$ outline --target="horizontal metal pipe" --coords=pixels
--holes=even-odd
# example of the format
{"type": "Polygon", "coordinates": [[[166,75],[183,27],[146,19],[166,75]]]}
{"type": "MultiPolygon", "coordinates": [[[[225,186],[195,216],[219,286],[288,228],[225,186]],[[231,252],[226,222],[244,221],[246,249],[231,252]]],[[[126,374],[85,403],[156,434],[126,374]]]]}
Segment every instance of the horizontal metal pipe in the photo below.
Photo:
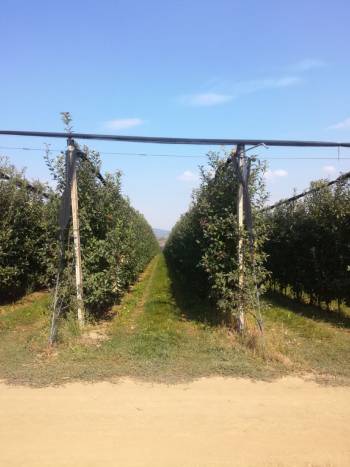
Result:
{"type": "Polygon", "coordinates": [[[87,133],[46,132],[37,131],[0,130],[0,135],[22,136],[33,137],[56,138],[70,138],[90,140],[98,140],[143,143],[168,144],[191,145],[208,145],[206,146],[217,145],[222,146],[243,145],[252,146],[264,143],[266,146],[305,147],[350,147],[350,142],[333,142],[311,141],[284,140],[248,139],[227,139],[195,138],[154,137],[146,136],[136,136],[93,134],[87,133]]]}

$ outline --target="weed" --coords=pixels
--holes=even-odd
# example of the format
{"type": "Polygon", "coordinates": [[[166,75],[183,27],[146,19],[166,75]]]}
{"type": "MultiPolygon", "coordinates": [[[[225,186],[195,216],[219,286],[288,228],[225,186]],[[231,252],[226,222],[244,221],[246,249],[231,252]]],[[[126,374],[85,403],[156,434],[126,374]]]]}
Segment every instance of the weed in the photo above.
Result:
{"type": "Polygon", "coordinates": [[[213,311],[209,304],[190,293],[170,275],[163,257],[159,256],[152,261],[140,279],[117,307],[113,307],[108,321],[89,324],[82,335],[73,316],[69,317],[60,330],[60,342],[52,349],[47,348],[47,340],[50,318],[48,308],[50,298],[48,294],[37,295],[33,301],[30,297],[20,303],[0,308],[0,378],[9,382],[36,385],[58,384],[75,380],[93,381],[118,378],[127,376],[155,381],[173,382],[213,375],[235,376],[268,379],[294,372],[312,372],[318,377],[328,376],[335,383],[348,383],[350,376],[350,332],[336,323],[313,319],[292,301],[279,302],[271,297],[265,299],[263,313],[265,324],[265,333],[263,338],[254,329],[253,324],[248,321],[250,332],[242,338],[211,318],[213,311]],[[96,339],[90,338],[91,334],[104,337],[96,339]]]}

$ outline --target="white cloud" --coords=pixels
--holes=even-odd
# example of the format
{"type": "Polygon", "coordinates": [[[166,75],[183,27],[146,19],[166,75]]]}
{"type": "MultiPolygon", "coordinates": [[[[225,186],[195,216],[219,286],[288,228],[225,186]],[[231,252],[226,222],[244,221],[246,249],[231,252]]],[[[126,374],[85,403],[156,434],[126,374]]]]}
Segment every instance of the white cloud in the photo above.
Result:
{"type": "Polygon", "coordinates": [[[210,92],[208,93],[204,93],[182,96],[180,99],[183,103],[192,106],[213,106],[225,103],[233,99],[233,96],[224,94],[210,92]]]}
{"type": "Polygon", "coordinates": [[[250,94],[267,89],[272,89],[285,88],[297,85],[302,82],[301,78],[294,76],[286,76],[278,78],[270,78],[258,80],[250,80],[238,82],[229,85],[225,84],[225,88],[229,91],[224,93],[216,92],[212,90],[205,93],[197,93],[180,96],[179,101],[183,104],[196,107],[213,106],[223,104],[231,101],[241,96],[250,94]]]}
{"type": "Polygon", "coordinates": [[[267,170],[264,175],[266,179],[271,180],[276,178],[277,177],[284,177],[288,176],[288,172],[286,170],[282,169],[278,169],[274,170],[267,170]]]}
{"type": "Polygon", "coordinates": [[[329,126],[328,129],[333,130],[350,130],[350,117],[349,117],[345,119],[344,120],[337,123],[329,126]]]}
{"type": "Polygon", "coordinates": [[[282,169],[278,169],[274,171],[273,170],[274,175],[278,177],[284,177],[288,175],[288,172],[286,170],[282,169]]]}
{"type": "Polygon", "coordinates": [[[198,175],[189,170],[187,170],[177,177],[178,180],[185,182],[196,182],[198,179],[198,175]]]}
{"type": "Polygon", "coordinates": [[[250,80],[236,83],[233,87],[233,95],[236,97],[246,94],[251,94],[260,91],[268,89],[274,89],[291,87],[299,84],[302,82],[301,78],[294,76],[286,76],[278,78],[270,78],[258,80],[250,80]]]}
{"type": "Polygon", "coordinates": [[[108,121],[105,122],[104,125],[106,128],[115,130],[126,129],[138,126],[143,124],[144,122],[142,119],[138,118],[125,118],[123,119],[116,119],[108,121]]]}
{"type": "Polygon", "coordinates": [[[299,72],[308,71],[314,69],[321,68],[326,66],[326,62],[322,61],[324,60],[308,58],[300,61],[296,63],[290,67],[291,70],[299,72]]]}
{"type": "Polygon", "coordinates": [[[325,165],[327,166],[323,166],[322,170],[327,174],[325,175],[334,175],[337,171],[337,170],[334,166],[330,165],[325,165]]]}
{"type": "Polygon", "coordinates": [[[247,81],[247,83],[242,83],[244,89],[244,85],[247,89],[247,92],[252,92],[259,91],[263,89],[286,88],[301,83],[302,79],[297,76],[285,76],[281,78],[271,78],[253,81],[247,81]]]}

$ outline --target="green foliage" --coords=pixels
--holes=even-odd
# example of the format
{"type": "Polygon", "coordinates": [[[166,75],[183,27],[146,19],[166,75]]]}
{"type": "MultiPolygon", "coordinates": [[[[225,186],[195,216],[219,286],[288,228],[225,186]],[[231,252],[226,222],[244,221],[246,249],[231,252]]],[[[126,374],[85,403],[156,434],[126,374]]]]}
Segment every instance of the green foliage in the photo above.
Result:
{"type": "Polygon", "coordinates": [[[237,204],[238,182],[231,165],[226,164],[227,155],[222,159],[215,153],[209,153],[209,170],[201,169],[201,184],[199,189],[194,192],[192,205],[188,212],[182,216],[171,233],[164,250],[169,265],[186,281],[192,284],[193,288],[202,295],[210,298],[228,322],[235,316],[239,299],[241,296],[246,310],[253,310],[256,305],[256,283],[260,289],[266,274],[263,264],[265,258],[262,248],[266,234],[266,229],[261,215],[259,211],[265,199],[265,192],[263,178],[264,167],[255,162],[253,163],[250,180],[250,192],[254,223],[254,258],[252,257],[246,230],[239,232],[237,220],[237,204]],[[245,280],[243,290],[238,287],[238,245],[239,233],[243,241],[243,259],[245,280]]]}
{"type": "MultiPolygon", "coordinates": [[[[203,301],[194,296],[187,283],[173,294],[173,275],[169,275],[163,256],[159,255],[151,261],[141,279],[113,310],[116,319],[86,327],[85,338],[81,334],[76,322],[68,318],[60,327],[57,349],[47,349],[47,335],[50,316],[48,312],[50,296],[44,293],[25,297],[21,302],[14,305],[0,306],[0,379],[6,383],[38,386],[64,384],[70,381],[96,381],[110,380],[115,382],[118,377],[140,378],[165,383],[191,381],[196,378],[217,375],[235,377],[246,377],[265,380],[292,373],[296,375],[306,372],[332,384],[350,384],[350,333],[339,320],[333,320],[334,314],[280,296],[264,306],[265,338],[266,346],[263,352],[255,346],[254,335],[242,339],[219,326],[209,326],[193,318],[203,307],[203,301]],[[105,338],[100,340],[89,339],[90,331],[105,338]]],[[[349,328],[349,319],[343,323],[349,328]]]]}
{"type": "Polygon", "coordinates": [[[268,256],[266,267],[272,272],[272,284],[283,290],[290,290],[296,298],[301,298],[302,294],[307,294],[312,304],[324,302],[327,306],[334,300],[350,302],[350,184],[348,180],[326,188],[323,180],[311,183],[311,188],[325,186],[322,190],[313,193],[295,202],[278,207],[267,215],[267,221],[269,225],[269,240],[266,244],[265,250],[268,256]]]}
{"type": "MultiPolygon", "coordinates": [[[[121,195],[121,173],[107,174],[105,178],[105,185],[94,175],[100,170],[101,162],[99,154],[85,147],[84,151],[87,156],[87,160],[77,159],[77,171],[79,202],[79,216],[82,258],[84,285],[84,304],[88,311],[95,316],[102,312],[109,306],[119,300],[124,293],[135,281],[141,272],[150,260],[159,250],[158,244],[151,228],[143,216],[130,205],[129,201],[121,195]]],[[[68,247],[66,253],[66,262],[67,266],[64,273],[60,293],[66,309],[72,309],[75,305],[75,293],[73,243],[72,230],[68,234],[68,247]]],[[[64,154],[53,159],[47,158],[47,162],[61,193],[64,187],[64,154]]]]}
{"type": "MultiPolygon", "coordinates": [[[[83,272],[84,278],[84,302],[87,309],[92,315],[97,315],[119,299],[135,280],[150,260],[159,250],[159,246],[151,228],[142,215],[134,209],[121,193],[120,173],[106,175],[105,186],[95,176],[101,165],[99,154],[86,149],[87,161],[78,159],[77,170],[79,201],[79,211],[83,272]]],[[[58,216],[61,195],[64,189],[65,177],[65,155],[61,154],[53,159],[46,155],[46,161],[56,183],[56,192],[51,191],[48,187],[36,182],[33,190],[29,189],[24,174],[18,171],[4,159],[0,161],[1,172],[10,178],[0,180],[0,294],[2,300],[13,299],[31,290],[52,286],[54,282],[59,261],[58,216]],[[41,193],[50,191],[48,201],[41,193]]],[[[60,298],[66,311],[75,308],[74,258],[72,228],[66,234],[65,268],[61,277],[60,298]]]]}
{"type": "Polygon", "coordinates": [[[34,189],[28,189],[28,184],[23,173],[16,170],[5,158],[0,158],[0,171],[10,179],[0,179],[0,292],[1,300],[13,299],[28,291],[37,289],[48,284],[48,270],[49,264],[53,257],[50,238],[54,236],[55,228],[50,220],[52,216],[52,208],[55,202],[53,192],[48,202],[41,194],[49,189],[45,186],[36,181],[33,185],[34,189]]]}

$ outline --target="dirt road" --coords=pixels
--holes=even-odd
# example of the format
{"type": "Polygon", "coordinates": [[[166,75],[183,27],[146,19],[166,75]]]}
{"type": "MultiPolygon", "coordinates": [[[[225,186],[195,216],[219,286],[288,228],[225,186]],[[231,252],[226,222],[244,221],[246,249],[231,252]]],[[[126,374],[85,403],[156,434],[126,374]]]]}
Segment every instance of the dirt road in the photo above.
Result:
{"type": "Polygon", "coordinates": [[[247,467],[274,466],[302,467],[311,466],[350,466],[350,388],[321,386],[295,378],[287,378],[272,383],[235,379],[209,378],[190,383],[170,386],[126,381],[118,383],[70,384],[65,387],[36,389],[0,385],[0,466],[17,466],[35,467],[48,466],[85,466],[148,466],[152,467],[241,466],[247,467]]]}

